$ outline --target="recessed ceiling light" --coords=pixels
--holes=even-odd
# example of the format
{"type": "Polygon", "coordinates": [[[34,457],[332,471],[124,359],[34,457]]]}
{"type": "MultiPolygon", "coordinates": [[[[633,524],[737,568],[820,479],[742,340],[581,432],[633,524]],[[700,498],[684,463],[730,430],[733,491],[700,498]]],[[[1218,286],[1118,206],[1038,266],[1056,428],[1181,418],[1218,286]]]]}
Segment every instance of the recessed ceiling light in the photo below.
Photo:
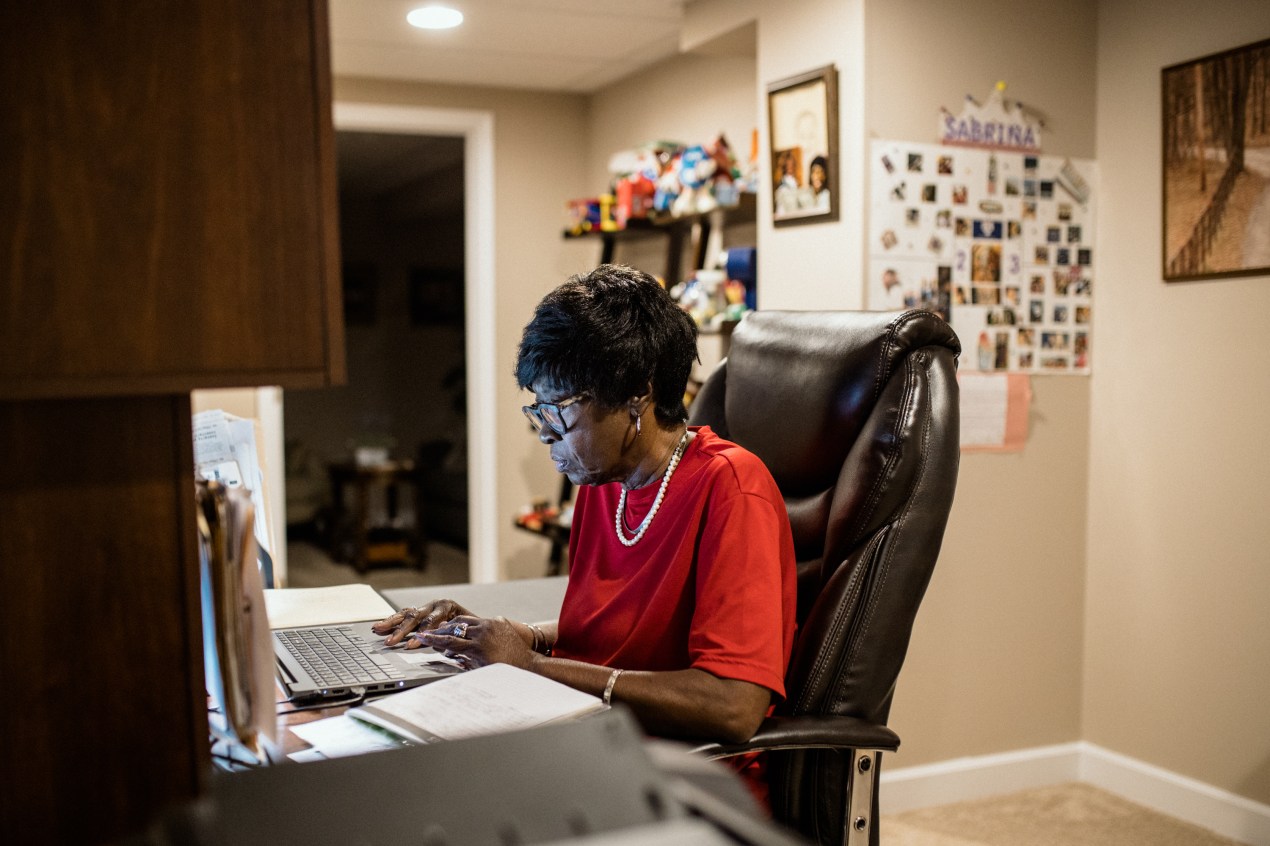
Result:
{"type": "Polygon", "coordinates": [[[407,16],[407,21],[413,26],[423,29],[447,29],[459,26],[464,20],[463,14],[456,9],[437,5],[431,5],[412,10],[407,16]]]}

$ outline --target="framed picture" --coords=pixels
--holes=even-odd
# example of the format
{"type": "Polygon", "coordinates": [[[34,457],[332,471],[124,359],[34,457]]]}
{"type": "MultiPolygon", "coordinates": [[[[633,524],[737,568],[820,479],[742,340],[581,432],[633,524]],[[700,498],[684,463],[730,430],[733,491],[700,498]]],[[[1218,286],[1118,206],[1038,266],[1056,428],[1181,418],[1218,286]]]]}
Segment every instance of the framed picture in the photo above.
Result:
{"type": "Polygon", "coordinates": [[[1166,282],[1229,276],[1270,274],[1270,221],[1256,221],[1265,173],[1270,172],[1270,40],[1266,40],[1165,68],[1161,71],[1163,191],[1163,276],[1166,282]]]}
{"type": "Polygon", "coordinates": [[[772,185],[773,221],[776,226],[838,220],[839,211],[837,71],[831,65],[770,84],[767,89],[772,185]]]}
{"type": "Polygon", "coordinates": [[[463,270],[451,268],[426,268],[414,267],[409,270],[409,307],[411,324],[417,326],[462,326],[464,322],[465,279],[463,270]]]}

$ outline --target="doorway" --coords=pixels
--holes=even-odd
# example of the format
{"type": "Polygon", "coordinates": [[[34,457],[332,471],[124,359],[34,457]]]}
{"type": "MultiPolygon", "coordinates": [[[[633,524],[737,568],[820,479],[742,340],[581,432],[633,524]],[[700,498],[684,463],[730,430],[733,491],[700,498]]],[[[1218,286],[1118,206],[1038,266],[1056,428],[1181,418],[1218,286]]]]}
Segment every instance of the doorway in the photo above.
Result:
{"type": "MultiPolygon", "coordinates": [[[[407,529],[415,518],[429,539],[430,563],[416,577],[425,583],[493,580],[493,530],[480,503],[493,500],[493,446],[474,442],[483,428],[472,424],[482,408],[492,405],[492,120],[487,113],[337,103],[335,111],[340,185],[340,212],[349,382],[341,389],[287,392],[285,416],[288,456],[296,466],[309,462],[309,481],[288,478],[288,511],[308,497],[330,518],[331,495],[327,467],[376,451],[397,462],[412,461],[419,470],[418,509],[412,507],[413,487],[394,500],[388,491],[374,490],[366,498],[375,523],[407,529]]],[[[397,586],[412,578],[410,568],[370,568],[364,580],[397,586]]]]}

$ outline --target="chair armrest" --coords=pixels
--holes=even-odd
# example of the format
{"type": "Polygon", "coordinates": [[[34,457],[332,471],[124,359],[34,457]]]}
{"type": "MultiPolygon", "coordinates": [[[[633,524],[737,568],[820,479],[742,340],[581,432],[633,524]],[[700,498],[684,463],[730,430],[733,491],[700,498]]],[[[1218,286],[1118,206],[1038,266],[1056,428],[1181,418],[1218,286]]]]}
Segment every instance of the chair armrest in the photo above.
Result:
{"type": "Polygon", "coordinates": [[[724,758],[751,752],[818,748],[841,749],[874,749],[893,752],[898,749],[900,741],[898,735],[887,727],[849,716],[827,715],[805,715],[793,717],[767,717],[749,741],[738,744],[707,743],[694,747],[691,752],[711,758],[724,758]]]}

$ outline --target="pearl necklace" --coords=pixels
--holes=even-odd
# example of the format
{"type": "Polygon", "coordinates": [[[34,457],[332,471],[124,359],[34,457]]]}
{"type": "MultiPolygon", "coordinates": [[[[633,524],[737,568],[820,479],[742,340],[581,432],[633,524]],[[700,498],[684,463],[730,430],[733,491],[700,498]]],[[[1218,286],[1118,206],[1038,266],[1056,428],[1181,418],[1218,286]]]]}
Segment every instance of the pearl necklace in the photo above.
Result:
{"type": "Polygon", "coordinates": [[[649,513],[644,519],[633,537],[629,539],[625,537],[623,529],[623,519],[628,491],[623,486],[615,515],[615,530],[619,541],[626,547],[632,547],[641,540],[659,509],[664,497],[669,482],[686,448],[689,433],[686,429],[672,455],[649,513]]]}

